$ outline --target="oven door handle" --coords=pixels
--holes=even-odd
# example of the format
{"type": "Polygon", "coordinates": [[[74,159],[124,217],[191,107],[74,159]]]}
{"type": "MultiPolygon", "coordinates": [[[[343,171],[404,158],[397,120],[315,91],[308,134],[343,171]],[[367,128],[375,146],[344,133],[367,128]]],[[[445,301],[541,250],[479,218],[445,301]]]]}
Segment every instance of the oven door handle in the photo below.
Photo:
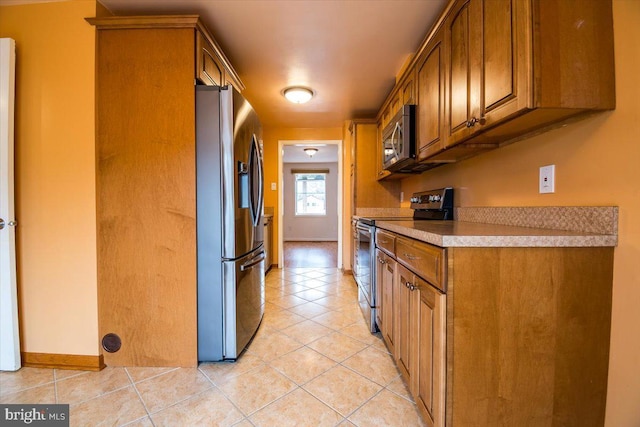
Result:
{"type": "Polygon", "coordinates": [[[370,226],[363,226],[358,224],[356,227],[357,230],[366,232],[370,234],[371,234],[371,230],[370,226]]]}

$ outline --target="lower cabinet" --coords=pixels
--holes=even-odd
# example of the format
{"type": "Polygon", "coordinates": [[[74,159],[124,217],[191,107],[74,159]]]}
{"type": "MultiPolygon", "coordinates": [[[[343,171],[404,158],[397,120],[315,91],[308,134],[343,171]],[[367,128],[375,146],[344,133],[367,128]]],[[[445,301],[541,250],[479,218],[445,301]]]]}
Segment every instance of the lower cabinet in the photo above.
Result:
{"type": "Polygon", "coordinates": [[[397,270],[397,297],[394,315],[396,330],[395,350],[394,354],[397,366],[404,377],[428,426],[433,427],[444,426],[445,378],[446,354],[445,350],[446,334],[446,296],[427,282],[403,266],[398,263],[397,270]]]}
{"type": "Polygon", "coordinates": [[[413,393],[417,404],[429,426],[444,426],[445,405],[446,361],[446,296],[427,282],[414,275],[413,285],[415,289],[412,293],[417,295],[417,305],[414,309],[414,316],[418,330],[414,332],[411,338],[419,349],[416,355],[415,377],[413,393]]]}
{"type": "Polygon", "coordinates": [[[609,354],[613,266],[613,247],[483,247],[453,247],[445,249],[389,233],[394,242],[393,248],[378,248],[376,284],[380,306],[378,322],[384,340],[408,386],[426,424],[431,427],[452,426],[534,425],[539,426],[604,426],[609,354]]]}
{"type": "MultiPolygon", "coordinates": [[[[393,241],[394,245],[384,247],[384,252],[380,249],[376,249],[377,259],[376,289],[378,297],[377,321],[383,338],[389,350],[394,357],[397,366],[407,383],[425,420],[430,427],[444,426],[445,379],[446,354],[445,350],[446,336],[446,295],[395,259],[395,247],[403,248],[403,255],[418,259],[409,252],[421,249],[429,249],[428,245],[386,235],[386,240],[393,241]]],[[[435,271],[440,272],[442,267],[436,263],[424,263],[415,269],[430,277],[435,277],[435,271]]],[[[376,242],[383,242],[378,237],[380,233],[376,233],[376,242]]],[[[442,263],[442,258],[437,260],[442,263]]]]}

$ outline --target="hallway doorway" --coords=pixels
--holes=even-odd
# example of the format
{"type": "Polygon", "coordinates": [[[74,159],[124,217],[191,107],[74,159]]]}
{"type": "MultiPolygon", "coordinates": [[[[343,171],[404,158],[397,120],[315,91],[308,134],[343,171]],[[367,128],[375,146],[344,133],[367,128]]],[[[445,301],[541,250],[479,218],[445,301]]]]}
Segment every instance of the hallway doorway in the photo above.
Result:
{"type": "Polygon", "coordinates": [[[278,265],[286,267],[341,268],[342,202],[342,175],[341,140],[287,141],[280,140],[278,154],[279,198],[278,202],[279,214],[276,219],[278,226],[277,244],[279,249],[278,265]],[[314,151],[310,155],[308,149],[314,151]]]}

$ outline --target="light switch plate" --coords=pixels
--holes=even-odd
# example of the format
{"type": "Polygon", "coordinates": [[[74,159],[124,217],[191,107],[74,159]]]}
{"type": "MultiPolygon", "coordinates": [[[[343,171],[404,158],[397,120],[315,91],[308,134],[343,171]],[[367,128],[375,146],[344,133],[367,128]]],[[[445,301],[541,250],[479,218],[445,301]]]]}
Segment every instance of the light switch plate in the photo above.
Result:
{"type": "Polygon", "coordinates": [[[546,193],[555,193],[555,165],[549,165],[547,166],[540,167],[539,178],[539,193],[543,194],[546,193]]]}

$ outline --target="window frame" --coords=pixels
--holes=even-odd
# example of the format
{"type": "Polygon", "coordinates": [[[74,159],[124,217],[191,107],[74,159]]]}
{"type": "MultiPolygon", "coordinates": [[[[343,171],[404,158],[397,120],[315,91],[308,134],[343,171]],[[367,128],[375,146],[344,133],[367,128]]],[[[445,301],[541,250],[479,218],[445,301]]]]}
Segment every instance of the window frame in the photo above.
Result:
{"type": "Polygon", "coordinates": [[[294,217],[327,217],[327,180],[328,172],[323,170],[324,171],[292,171],[294,178],[294,217]],[[309,195],[320,194],[324,195],[324,200],[323,213],[311,213],[307,212],[301,213],[298,212],[298,183],[299,181],[304,183],[306,189],[306,183],[313,180],[299,180],[298,177],[303,175],[322,175],[322,180],[324,183],[324,193],[310,193],[306,191],[302,193],[306,199],[309,195]]]}

